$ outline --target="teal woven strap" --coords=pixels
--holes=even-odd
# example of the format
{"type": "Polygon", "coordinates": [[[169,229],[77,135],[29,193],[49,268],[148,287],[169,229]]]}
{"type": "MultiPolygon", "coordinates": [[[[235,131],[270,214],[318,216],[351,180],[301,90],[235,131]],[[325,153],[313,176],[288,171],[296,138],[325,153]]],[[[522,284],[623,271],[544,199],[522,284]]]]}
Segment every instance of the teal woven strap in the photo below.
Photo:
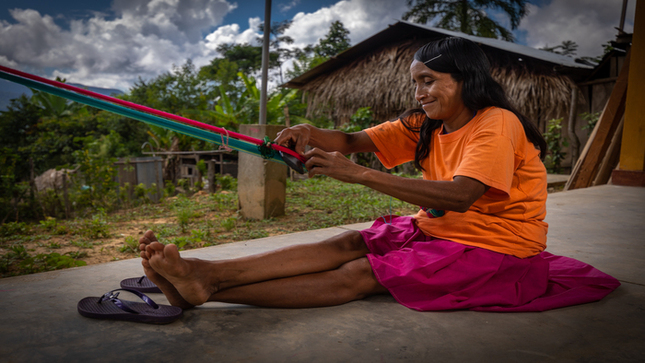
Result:
{"type": "MultiPolygon", "coordinates": [[[[121,106],[70,91],[45,84],[3,72],[0,72],[0,78],[38,90],[107,111],[167,129],[202,140],[219,145],[223,144],[235,150],[263,157],[257,145],[244,141],[232,138],[228,138],[223,135],[214,133],[174,121],[121,106]]],[[[274,153],[269,160],[286,165],[278,153],[274,153]]]]}

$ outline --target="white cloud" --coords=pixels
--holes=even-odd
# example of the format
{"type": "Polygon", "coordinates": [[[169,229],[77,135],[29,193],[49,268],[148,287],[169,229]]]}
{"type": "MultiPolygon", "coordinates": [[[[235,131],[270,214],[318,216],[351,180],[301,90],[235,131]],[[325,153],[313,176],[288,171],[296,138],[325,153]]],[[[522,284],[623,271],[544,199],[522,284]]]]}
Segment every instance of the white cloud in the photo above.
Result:
{"type": "Polygon", "coordinates": [[[18,64],[15,62],[8,59],[7,57],[0,55],[0,65],[7,67],[14,68],[18,67],[18,64]]]}
{"type": "Polygon", "coordinates": [[[278,7],[281,12],[286,12],[288,11],[300,3],[300,0],[293,0],[287,3],[280,3],[279,2],[278,7]]]}
{"type": "Polygon", "coordinates": [[[92,86],[113,87],[127,90],[138,77],[147,79],[169,70],[173,64],[180,65],[189,57],[198,65],[206,64],[215,54],[214,50],[206,46],[203,35],[213,30],[214,25],[221,24],[223,17],[237,6],[222,0],[114,0],[112,6],[115,16],[109,20],[104,14],[96,13],[89,19],[69,20],[69,30],[60,28],[51,16],[41,14],[34,10],[12,9],[10,13],[15,22],[0,21],[0,62],[20,68],[39,69],[56,69],[54,76],[61,76],[70,81],[92,86]]]}
{"type": "MultiPolygon", "coordinates": [[[[0,64],[35,72],[49,77],[60,76],[71,82],[103,87],[115,87],[126,91],[138,77],[148,79],[170,70],[173,64],[181,66],[189,57],[197,67],[206,64],[217,55],[216,46],[226,43],[256,43],[261,18],[251,17],[245,30],[238,24],[221,25],[225,15],[238,6],[230,0],[113,0],[111,14],[96,13],[78,20],[65,19],[69,25],[68,29],[61,28],[51,16],[27,9],[11,9],[12,22],[0,20],[0,64]]],[[[602,52],[602,44],[616,36],[622,0],[552,0],[539,7],[530,4],[530,14],[520,23],[520,30],[525,32],[527,45],[537,47],[558,45],[566,39],[578,42],[578,56],[595,56],[602,52]]],[[[398,20],[407,9],[406,0],[344,0],[310,13],[300,12],[294,16],[292,25],[285,33],[294,39],[293,48],[313,44],[326,35],[332,22],[339,19],[349,31],[351,43],[355,44],[381,31],[398,20]]],[[[625,30],[631,33],[633,26],[635,1],[631,0],[625,30]]],[[[284,9],[298,4],[300,0],[285,0],[277,6],[284,9]]]]}
{"type": "Polygon", "coordinates": [[[350,41],[355,44],[386,28],[390,24],[395,23],[407,9],[404,0],[343,0],[329,7],[322,8],[313,13],[299,13],[294,16],[292,26],[284,33],[294,39],[293,47],[302,47],[313,44],[326,35],[332,22],[338,20],[350,31],[350,41]]]}
{"type": "MultiPolygon", "coordinates": [[[[561,44],[564,40],[574,40],[578,45],[577,56],[596,56],[601,55],[603,50],[602,45],[609,40],[614,40],[617,33],[616,27],[618,27],[622,8],[622,0],[554,0],[541,7],[529,4],[529,15],[520,22],[519,29],[527,32],[526,40],[528,46],[539,48],[546,46],[553,46],[561,44]]],[[[633,32],[635,1],[631,0],[629,4],[625,25],[625,32],[633,32]]]]}
{"type": "Polygon", "coordinates": [[[232,43],[241,44],[247,43],[250,44],[256,44],[256,40],[260,35],[257,30],[262,21],[259,17],[249,18],[249,28],[248,28],[240,34],[240,28],[238,24],[232,24],[219,27],[205,38],[206,41],[205,46],[214,51],[219,45],[232,43]]]}

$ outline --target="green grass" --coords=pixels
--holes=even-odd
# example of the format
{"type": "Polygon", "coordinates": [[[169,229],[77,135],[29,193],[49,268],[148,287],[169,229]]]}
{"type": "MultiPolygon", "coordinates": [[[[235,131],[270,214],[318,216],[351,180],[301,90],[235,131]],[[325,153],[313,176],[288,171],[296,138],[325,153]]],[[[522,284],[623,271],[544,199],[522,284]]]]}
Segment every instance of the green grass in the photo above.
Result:
{"type": "MultiPolygon", "coordinates": [[[[286,215],[265,220],[244,220],[238,211],[238,196],[235,189],[197,198],[180,195],[176,197],[166,198],[155,204],[143,204],[136,207],[107,214],[100,210],[90,217],[67,220],[46,219],[37,223],[8,223],[0,225],[0,273],[3,277],[77,266],[85,263],[81,259],[93,254],[109,255],[113,260],[136,257],[138,253],[138,241],[141,231],[152,229],[161,243],[173,243],[183,250],[301,231],[369,221],[391,214],[408,215],[416,212],[419,208],[356,184],[346,184],[324,176],[300,181],[287,181],[286,215]],[[103,245],[106,237],[125,235],[124,240],[116,248],[103,245]],[[133,230],[140,231],[135,235],[129,235],[133,230]],[[60,249],[64,249],[65,253],[56,253],[60,249]],[[38,254],[37,248],[46,252],[38,254]]],[[[231,187],[236,184],[230,180],[231,187]]]]}

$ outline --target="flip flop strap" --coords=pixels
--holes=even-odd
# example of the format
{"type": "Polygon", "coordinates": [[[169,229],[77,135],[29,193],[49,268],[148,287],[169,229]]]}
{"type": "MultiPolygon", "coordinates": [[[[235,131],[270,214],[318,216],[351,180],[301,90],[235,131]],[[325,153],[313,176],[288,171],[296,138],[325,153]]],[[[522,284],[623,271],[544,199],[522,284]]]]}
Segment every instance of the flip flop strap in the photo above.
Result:
{"type": "Polygon", "coordinates": [[[118,299],[119,292],[114,292],[119,290],[126,291],[138,296],[142,300],[151,307],[157,310],[159,307],[153,300],[144,294],[138,291],[130,289],[123,288],[119,288],[106,293],[99,299],[98,304],[100,304],[104,301],[110,301],[114,303],[117,307],[127,312],[135,314],[139,314],[138,312],[128,307],[126,303],[118,299]]]}

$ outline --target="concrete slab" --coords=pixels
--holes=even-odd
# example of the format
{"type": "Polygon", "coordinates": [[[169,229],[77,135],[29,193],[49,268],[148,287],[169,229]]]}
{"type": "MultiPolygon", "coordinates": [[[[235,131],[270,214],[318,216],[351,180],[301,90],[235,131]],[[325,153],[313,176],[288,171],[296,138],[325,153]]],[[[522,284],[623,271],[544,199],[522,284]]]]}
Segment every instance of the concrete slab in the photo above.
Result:
{"type": "Polygon", "coordinates": [[[570,176],[569,175],[557,174],[547,174],[547,184],[549,187],[553,187],[557,186],[564,185],[566,184],[570,176]]]}
{"type": "MultiPolygon", "coordinates": [[[[85,319],[76,312],[76,302],[85,296],[97,296],[116,287],[121,279],[141,275],[141,267],[136,259],[39,274],[0,279],[0,362],[64,361],[124,361],[145,360],[162,361],[275,362],[336,362],[359,361],[404,362],[552,362],[645,362],[645,348],[642,344],[645,336],[645,251],[645,188],[602,186],[552,194],[548,199],[549,251],[583,260],[620,279],[624,285],[600,302],[538,313],[416,312],[403,307],[387,296],[378,296],[337,307],[299,310],[258,308],[240,305],[211,303],[187,312],[178,322],[163,326],[85,319]]],[[[352,229],[367,228],[369,223],[299,233],[189,251],[184,255],[209,259],[237,257],[297,243],[309,243],[352,229]]],[[[156,294],[152,297],[162,303],[167,303],[163,297],[156,294]]]]}

